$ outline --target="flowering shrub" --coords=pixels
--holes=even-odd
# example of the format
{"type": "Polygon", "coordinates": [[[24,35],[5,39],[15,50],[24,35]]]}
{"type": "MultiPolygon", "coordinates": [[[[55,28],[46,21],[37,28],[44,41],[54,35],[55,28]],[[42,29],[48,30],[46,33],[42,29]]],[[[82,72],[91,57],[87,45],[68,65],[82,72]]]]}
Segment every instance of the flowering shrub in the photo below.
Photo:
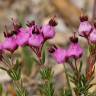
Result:
{"type": "MultiPolygon", "coordinates": [[[[8,32],[6,25],[5,28],[6,29],[4,33],[5,40],[1,43],[0,44],[0,61],[7,67],[0,67],[1,69],[6,71],[13,81],[14,85],[14,87],[16,90],[16,96],[29,96],[27,88],[24,87],[22,83],[23,83],[21,78],[22,62],[21,63],[18,58],[14,63],[13,58],[14,53],[19,47],[23,48],[26,46],[30,47],[31,50],[35,53],[36,57],[34,60],[39,66],[38,69],[38,73],[40,73],[40,79],[42,82],[38,86],[39,92],[41,96],[57,96],[55,91],[54,80],[54,72],[53,72],[51,67],[46,64],[45,63],[46,59],[46,55],[44,50],[44,46],[47,41],[48,40],[54,38],[55,34],[55,27],[57,24],[55,17],[50,20],[49,20],[48,24],[41,26],[37,25],[34,21],[28,22],[25,27],[19,22],[15,22],[13,19],[13,30],[10,32],[8,32]],[[5,56],[7,51],[8,51],[10,55],[11,56],[6,58],[11,62],[6,61],[6,60],[5,56]]],[[[64,66],[64,71],[66,75],[67,83],[67,88],[64,88],[60,89],[59,94],[59,96],[96,96],[95,92],[90,92],[90,88],[94,86],[96,83],[92,83],[93,78],[94,80],[95,64],[94,66],[96,59],[96,23],[94,22],[92,22],[90,23],[87,16],[84,15],[80,17],[80,24],[78,29],[77,32],[74,32],[73,36],[69,38],[70,42],[70,43],[67,48],[61,48],[55,45],[56,44],[53,45],[49,48],[47,48],[49,53],[54,59],[59,64],[63,64],[64,66]],[[86,39],[86,43],[88,43],[88,55],[86,59],[86,67],[84,71],[82,73],[82,69],[84,64],[82,57],[84,53],[84,49],[80,46],[78,38],[79,35],[86,39]],[[68,64],[71,69],[71,73],[70,70],[69,72],[66,66],[68,64]]]]}

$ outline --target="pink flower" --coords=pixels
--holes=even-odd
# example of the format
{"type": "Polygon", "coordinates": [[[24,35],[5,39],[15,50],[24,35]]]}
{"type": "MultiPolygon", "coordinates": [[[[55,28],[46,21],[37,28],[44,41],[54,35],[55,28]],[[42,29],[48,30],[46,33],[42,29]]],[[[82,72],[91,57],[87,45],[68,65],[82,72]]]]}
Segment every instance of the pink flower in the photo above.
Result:
{"type": "Polygon", "coordinates": [[[31,46],[38,47],[43,43],[43,39],[44,40],[42,35],[40,34],[36,35],[35,33],[33,36],[32,34],[30,38],[29,39],[29,45],[31,46]]]}
{"type": "Polygon", "coordinates": [[[71,57],[76,59],[81,57],[83,53],[83,50],[80,46],[76,37],[75,40],[74,38],[72,42],[71,40],[71,44],[70,44],[68,49],[67,52],[67,57],[70,58],[71,58],[71,57]]]}
{"type": "Polygon", "coordinates": [[[42,27],[42,31],[45,39],[53,38],[55,35],[55,31],[54,27],[49,25],[48,23],[47,25],[45,25],[42,27]]]}
{"type": "Polygon", "coordinates": [[[78,31],[80,36],[84,37],[88,37],[92,29],[92,26],[88,20],[88,17],[86,16],[84,16],[80,18],[80,23],[78,31]]]}
{"type": "Polygon", "coordinates": [[[4,49],[9,51],[12,52],[13,52],[17,49],[18,45],[17,46],[15,37],[11,36],[12,37],[6,37],[4,42],[3,43],[3,47],[4,49]]]}
{"type": "Polygon", "coordinates": [[[78,38],[76,36],[76,32],[74,32],[74,35],[70,38],[71,44],[70,44],[68,49],[67,52],[67,58],[70,58],[68,59],[72,58],[77,59],[81,57],[83,53],[83,50],[80,46],[78,42],[78,38]]]}
{"type": "Polygon", "coordinates": [[[27,28],[21,28],[19,32],[16,36],[16,43],[20,46],[26,46],[24,45],[28,44],[29,36],[30,36],[29,32],[27,28]]]}
{"type": "Polygon", "coordinates": [[[91,33],[90,32],[89,38],[88,38],[91,43],[96,43],[96,31],[95,27],[91,33]]]}
{"type": "Polygon", "coordinates": [[[31,27],[29,27],[27,28],[30,35],[32,35],[32,33],[34,30],[36,26],[37,28],[37,24],[35,27],[35,25],[31,27]]]}
{"type": "Polygon", "coordinates": [[[38,28],[36,27],[38,26],[35,26],[31,33],[31,35],[28,42],[31,47],[34,46],[32,47],[37,47],[41,46],[44,41],[44,38],[40,29],[38,28]]]}
{"type": "Polygon", "coordinates": [[[65,49],[59,48],[58,49],[55,45],[55,47],[49,49],[49,51],[55,60],[59,63],[64,63],[65,62],[67,58],[66,57],[67,54],[65,49]]]}
{"type": "Polygon", "coordinates": [[[54,19],[54,18],[50,20],[48,24],[43,26],[42,29],[43,34],[45,39],[49,39],[54,37],[55,35],[55,28],[54,28],[57,24],[57,23],[54,19]]]}
{"type": "Polygon", "coordinates": [[[94,43],[96,44],[96,23],[94,23],[94,27],[90,34],[88,38],[89,40],[89,42],[94,43]]]}

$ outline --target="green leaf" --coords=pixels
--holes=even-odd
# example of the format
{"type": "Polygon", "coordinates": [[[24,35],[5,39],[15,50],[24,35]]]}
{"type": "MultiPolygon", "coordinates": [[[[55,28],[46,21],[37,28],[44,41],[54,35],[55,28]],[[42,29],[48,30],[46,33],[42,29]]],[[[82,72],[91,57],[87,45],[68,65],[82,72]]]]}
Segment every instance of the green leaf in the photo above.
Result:
{"type": "Polygon", "coordinates": [[[72,95],[72,91],[69,78],[67,71],[67,69],[65,65],[64,64],[64,69],[67,81],[67,83],[68,89],[70,93],[70,96],[72,95]]]}
{"type": "Polygon", "coordinates": [[[72,96],[72,94],[70,90],[71,89],[66,89],[65,92],[65,96],[72,96]]]}
{"type": "Polygon", "coordinates": [[[81,79],[83,83],[87,83],[86,77],[83,73],[81,76],[81,79]]]}
{"type": "Polygon", "coordinates": [[[44,96],[54,96],[54,87],[53,82],[48,81],[48,82],[43,84],[40,86],[40,90],[41,94],[44,94],[44,96]]]}
{"type": "Polygon", "coordinates": [[[46,57],[46,53],[45,48],[43,48],[42,53],[42,64],[46,63],[45,62],[46,57]]]}
{"type": "Polygon", "coordinates": [[[54,96],[54,86],[53,82],[54,84],[53,79],[53,73],[52,68],[48,67],[46,67],[40,70],[41,79],[44,81],[43,83],[40,87],[40,90],[41,94],[44,94],[44,96],[54,96]]]}
{"type": "Polygon", "coordinates": [[[31,59],[32,57],[32,61],[36,62],[34,63],[37,64],[38,64],[38,60],[34,57],[32,55],[31,59]]]}
{"type": "Polygon", "coordinates": [[[47,67],[43,69],[41,69],[40,74],[41,74],[41,78],[44,80],[49,80],[49,81],[53,79],[53,73],[52,68],[47,67]]]}
{"type": "Polygon", "coordinates": [[[82,62],[81,60],[79,68],[79,74],[81,72],[83,63],[82,62]]]}
{"type": "Polygon", "coordinates": [[[13,81],[13,85],[16,91],[16,96],[28,96],[28,93],[26,89],[24,88],[22,80],[18,80],[20,81],[13,81]]]}
{"type": "Polygon", "coordinates": [[[1,95],[3,91],[3,87],[1,83],[0,85],[0,93],[1,95]]]}
{"type": "Polygon", "coordinates": [[[27,93],[28,92],[24,89],[20,89],[18,90],[17,88],[16,92],[16,96],[28,96],[27,93]]]}
{"type": "Polygon", "coordinates": [[[9,69],[7,72],[12,79],[15,80],[20,80],[21,76],[21,67],[22,67],[18,60],[17,59],[16,63],[13,68],[9,69]]]}
{"type": "Polygon", "coordinates": [[[34,61],[31,55],[32,55],[30,52],[29,48],[27,47],[23,47],[22,49],[24,61],[25,66],[28,73],[29,74],[30,74],[34,63],[34,61]]]}

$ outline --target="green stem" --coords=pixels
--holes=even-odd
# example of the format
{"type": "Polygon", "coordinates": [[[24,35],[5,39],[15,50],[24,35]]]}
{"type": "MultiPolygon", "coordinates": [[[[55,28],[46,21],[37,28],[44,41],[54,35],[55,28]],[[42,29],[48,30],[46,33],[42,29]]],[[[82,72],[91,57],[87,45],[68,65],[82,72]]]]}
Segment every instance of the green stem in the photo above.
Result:
{"type": "Polygon", "coordinates": [[[77,71],[75,71],[78,78],[78,73],[79,75],[78,71],[76,59],[75,60],[75,69],[77,71]]]}
{"type": "Polygon", "coordinates": [[[64,68],[67,81],[67,85],[69,88],[71,95],[72,96],[72,91],[69,78],[68,75],[67,70],[64,64],[64,68]]]}
{"type": "Polygon", "coordinates": [[[8,70],[2,67],[0,67],[0,69],[5,70],[3,71],[8,71],[8,70]]]}
{"type": "Polygon", "coordinates": [[[74,64],[73,66],[72,62],[68,61],[68,63],[72,70],[74,71],[75,69],[74,64]]]}

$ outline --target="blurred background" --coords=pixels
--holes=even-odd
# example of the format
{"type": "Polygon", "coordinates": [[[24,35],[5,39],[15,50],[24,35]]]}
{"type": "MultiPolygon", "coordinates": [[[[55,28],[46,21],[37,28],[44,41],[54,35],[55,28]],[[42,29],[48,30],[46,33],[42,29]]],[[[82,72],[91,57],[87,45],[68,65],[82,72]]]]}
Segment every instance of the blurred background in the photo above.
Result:
{"type": "MultiPolygon", "coordinates": [[[[18,19],[22,21],[25,20],[34,20],[39,24],[46,24],[50,18],[52,18],[55,14],[57,17],[58,26],[56,28],[56,37],[51,40],[47,42],[50,44],[54,44],[54,43],[58,45],[58,46],[62,46],[62,47],[66,46],[69,42],[69,37],[73,34],[71,33],[76,32],[79,24],[79,17],[81,13],[81,8],[87,14],[91,20],[93,16],[93,11],[94,1],[96,0],[0,0],[0,38],[1,42],[4,38],[3,35],[4,27],[5,23],[8,27],[8,30],[10,30],[12,25],[12,21],[11,18],[20,18],[18,19]]],[[[65,84],[66,86],[66,82],[64,79],[65,77],[63,73],[63,69],[62,65],[57,65],[56,62],[51,60],[50,62],[49,61],[50,58],[48,58],[47,63],[48,63],[52,63],[56,65],[54,65],[53,69],[55,74],[56,82],[57,89],[65,84]]],[[[11,95],[8,96],[15,96],[14,94],[14,90],[10,87],[12,87],[10,84],[11,80],[9,76],[4,71],[0,70],[0,83],[5,85],[3,86],[7,87],[4,89],[8,91],[7,92],[11,94],[11,95]]],[[[17,57],[20,56],[19,52],[23,54],[20,55],[24,55],[22,57],[25,63],[31,63],[33,62],[28,59],[26,59],[26,55],[27,53],[27,57],[30,52],[29,53],[27,52],[31,50],[25,49],[21,50],[21,49],[16,53],[15,53],[17,57]]],[[[34,82],[30,81],[31,79],[30,75],[27,79],[29,78],[29,82],[28,80],[25,80],[25,84],[29,89],[30,90],[34,90],[30,92],[31,95],[29,96],[39,96],[37,95],[33,95],[37,93],[34,91],[36,89],[35,85],[34,88],[32,87],[34,82]]],[[[86,48],[86,41],[81,38],[80,37],[80,42],[82,46],[82,47],[86,48]]],[[[34,70],[35,66],[32,71],[32,74],[34,74],[35,68],[34,70]]],[[[29,65],[31,64],[27,65],[29,66],[28,68],[33,65],[29,65]]],[[[35,79],[38,80],[38,79],[39,78],[35,79]]]]}

